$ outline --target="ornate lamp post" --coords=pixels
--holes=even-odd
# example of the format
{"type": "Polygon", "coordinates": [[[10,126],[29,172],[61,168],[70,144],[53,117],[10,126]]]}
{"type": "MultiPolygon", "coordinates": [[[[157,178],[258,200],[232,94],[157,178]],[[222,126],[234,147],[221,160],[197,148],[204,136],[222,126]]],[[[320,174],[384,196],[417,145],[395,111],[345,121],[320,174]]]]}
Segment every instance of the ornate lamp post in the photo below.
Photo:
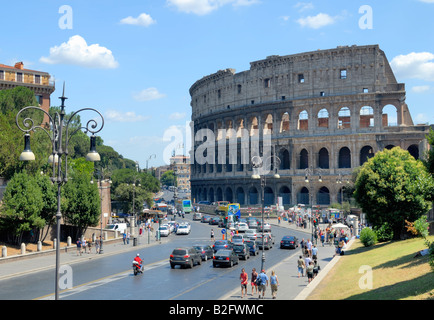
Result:
{"type": "Polygon", "coordinates": [[[261,232],[262,236],[262,247],[261,270],[263,270],[265,261],[264,242],[264,206],[265,198],[264,200],[266,181],[266,175],[271,171],[264,167],[264,164],[269,163],[271,164],[271,161],[273,161],[274,173],[273,177],[276,179],[280,179],[280,175],[277,172],[277,168],[280,164],[280,158],[276,156],[261,157],[257,156],[252,156],[251,160],[254,171],[254,173],[251,177],[252,179],[256,179],[260,180],[261,192],[261,220],[262,228],[261,232]]]}
{"type": "MultiPolygon", "coordinates": [[[[100,222],[100,240],[99,244],[100,244],[99,254],[103,254],[103,189],[110,189],[110,186],[112,183],[111,179],[104,179],[103,172],[103,170],[97,170],[97,172],[99,176],[99,178],[97,182],[98,183],[98,187],[100,190],[101,213],[100,222]],[[103,185],[105,182],[106,186],[104,187],[103,185]]],[[[93,179],[89,182],[92,184],[94,183],[93,179]]]]}
{"type": "Polygon", "coordinates": [[[62,217],[61,210],[61,188],[68,180],[68,145],[71,137],[81,129],[84,133],[91,132],[90,143],[90,150],[85,159],[94,162],[100,160],[100,156],[96,150],[96,138],[95,134],[102,130],[104,123],[104,119],[100,112],[91,108],[83,108],[73,113],[69,119],[65,120],[65,107],[64,103],[67,98],[64,95],[65,86],[63,86],[63,91],[61,99],[61,110],[52,117],[49,113],[38,107],[32,106],[25,107],[19,111],[16,117],[16,123],[19,129],[25,133],[24,137],[25,145],[24,150],[20,156],[20,160],[25,161],[30,161],[35,160],[35,156],[30,147],[30,132],[39,129],[43,130],[48,136],[52,144],[52,153],[49,158],[49,161],[52,165],[52,172],[51,181],[57,184],[57,202],[56,225],[56,256],[55,291],[55,299],[58,300],[59,296],[59,285],[60,249],[60,221],[62,217]],[[101,125],[94,119],[88,121],[85,127],[76,128],[71,134],[69,131],[69,126],[74,116],[83,111],[91,111],[96,113],[101,119],[101,125]],[[23,116],[22,123],[20,126],[20,115],[27,110],[35,110],[43,112],[48,116],[50,123],[50,129],[45,128],[40,125],[35,124],[33,119],[23,116]],[[65,162],[62,170],[62,158],[65,162]]]}

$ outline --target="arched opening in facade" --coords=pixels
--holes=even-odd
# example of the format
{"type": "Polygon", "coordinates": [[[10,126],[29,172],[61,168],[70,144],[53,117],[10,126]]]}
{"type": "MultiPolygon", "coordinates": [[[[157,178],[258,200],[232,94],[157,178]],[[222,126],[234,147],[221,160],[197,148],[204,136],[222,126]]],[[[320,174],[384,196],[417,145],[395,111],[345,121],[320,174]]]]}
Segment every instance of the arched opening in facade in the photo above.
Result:
{"type": "Polygon", "coordinates": [[[252,205],[258,204],[259,200],[258,193],[258,189],[257,191],[256,187],[251,187],[249,190],[249,204],[253,204],[252,205]]]}
{"type": "Polygon", "coordinates": [[[264,189],[264,204],[265,206],[269,206],[275,204],[275,200],[274,193],[271,187],[267,186],[264,189]]]}
{"type": "Polygon", "coordinates": [[[309,190],[305,187],[303,187],[297,195],[297,203],[300,204],[309,205],[309,190]]]}
{"type": "Polygon", "coordinates": [[[351,168],[351,153],[348,147],[344,147],[340,149],[339,153],[338,164],[338,168],[351,168]]]}
{"type": "Polygon", "coordinates": [[[396,146],[392,145],[388,145],[384,148],[390,150],[394,148],[396,146]]]}
{"type": "Polygon", "coordinates": [[[329,126],[329,113],[327,109],[323,108],[318,113],[318,127],[321,128],[328,128],[329,126]]]}
{"type": "Polygon", "coordinates": [[[397,108],[393,105],[385,105],[382,110],[382,125],[383,127],[392,126],[398,126],[398,113],[397,108]]]}
{"type": "Polygon", "coordinates": [[[221,188],[219,186],[217,189],[216,195],[217,199],[215,200],[219,201],[223,201],[223,193],[221,188]]]}
{"type": "Polygon", "coordinates": [[[414,144],[410,146],[409,145],[408,149],[407,149],[410,154],[417,160],[419,159],[419,147],[416,145],[414,144]]]}
{"type": "Polygon", "coordinates": [[[238,187],[236,191],[236,195],[237,203],[241,204],[239,205],[244,205],[245,203],[245,196],[244,189],[240,187],[238,187]]]}
{"type": "Polygon", "coordinates": [[[289,113],[287,112],[285,112],[282,116],[281,120],[281,124],[280,133],[285,132],[290,130],[290,124],[289,113]]]}
{"type": "Polygon", "coordinates": [[[304,110],[299,113],[298,124],[298,130],[303,131],[308,130],[308,112],[305,110],[304,110]]]}
{"type": "Polygon", "coordinates": [[[317,194],[317,204],[320,205],[329,205],[330,203],[330,193],[328,188],[324,186],[320,188],[317,194]]]}
{"type": "Polygon", "coordinates": [[[286,186],[282,186],[279,190],[279,197],[283,198],[282,199],[282,204],[285,205],[290,205],[291,203],[291,193],[290,189],[286,186]]]}
{"type": "Polygon", "coordinates": [[[238,138],[242,138],[244,126],[244,119],[239,119],[237,123],[237,126],[236,131],[237,129],[236,136],[238,138]]]}
{"type": "Polygon", "coordinates": [[[233,192],[231,188],[229,187],[227,187],[225,191],[225,201],[233,202],[233,192]]]}
{"type": "Polygon", "coordinates": [[[309,166],[308,151],[306,149],[302,149],[300,153],[300,158],[299,169],[307,169],[309,166]]]}
{"type": "Polygon", "coordinates": [[[282,170],[286,170],[290,169],[290,158],[289,151],[286,149],[281,149],[279,155],[280,160],[281,160],[279,169],[282,170]]]}
{"type": "Polygon", "coordinates": [[[258,121],[257,117],[252,117],[250,123],[251,123],[250,130],[250,136],[255,136],[259,135],[259,133],[258,129],[259,129],[258,125],[258,121]]]}
{"type": "Polygon", "coordinates": [[[364,106],[360,109],[360,113],[359,124],[360,128],[365,128],[374,127],[374,111],[372,107],[368,106],[364,106]]]}
{"type": "Polygon", "coordinates": [[[212,188],[210,188],[208,192],[208,201],[213,202],[215,201],[214,196],[214,189],[212,188]]]}
{"type": "Polygon", "coordinates": [[[205,187],[202,191],[202,195],[201,200],[207,200],[207,190],[205,187]]]}
{"type": "Polygon", "coordinates": [[[343,107],[339,110],[338,115],[338,129],[344,129],[351,128],[351,113],[349,108],[347,107],[343,107]]]}
{"type": "Polygon", "coordinates": [[[273,118],[272,114],[267,114],[267,116],[265,118],[263,130],[263,135],[272,134],[273,134],[273,118]]]}
{"type": "Polygon", "coordinates": [[[374,152],[372,147],[370,146],[364,146],[360,151],[360,166],[362,166],[368,159],[373,157],[374,156],[374,152]]]}
{"type": "Polygon", "coordinates": [[[329,153],[327,149],[325,148],[321,148],[318,154],[318,168],[327,169],[329,169],[329,153]]]}

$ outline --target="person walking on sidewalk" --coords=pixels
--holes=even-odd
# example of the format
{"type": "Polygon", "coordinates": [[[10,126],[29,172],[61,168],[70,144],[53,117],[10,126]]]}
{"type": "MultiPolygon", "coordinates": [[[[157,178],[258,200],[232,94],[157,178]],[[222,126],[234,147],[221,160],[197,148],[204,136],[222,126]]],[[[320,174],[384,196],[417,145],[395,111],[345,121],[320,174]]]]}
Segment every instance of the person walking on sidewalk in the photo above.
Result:
{"type": "Polygon", "coordinates": [[[304,272],[306,265],[305,267],[305,262],[302,256],[300,254],[298,261],[297,260],[298,272],[298,277],[299,279],[301,274],[302,278],[304,276],[304,272]]]}
{"type": "Polygon", "coordinates": [[[244,268],[242,268],[240,276],[241,284],[241,298],[242,298],[247,295],[247,290],[248,278],[248,274],[246,273],[244,268]]]}
{"type": "Polygon", "coordinates": [[[254,293],[255,288],[256,290],[256,295],[258,292],[258,288],[256,282],[257,276],[258,278],[258,273],[257,273],[255,268],[252,269],[251,280],[252,295],[251,293],[252,297],[254,293]]]}
{"type": "Polygon", "coordinates": [[[82,244],[80,239],[78,239],[76,243],[77,247],[77,256],[80,255],[81,257],[82,253],[82,244]]]}
{"type": "Polygon", "coordinates": [[[266,288],[267,288],[269,283],[269,279],[264,269],[263,268],[261,272],[258,276],[256,280],[256,282],[258,286],[259,294],[258,298],[260,299],[261,297],[261,291],[262,293],[262,299],[263,299],[265,294],[266,288]]]}
{"type": "Polygon", "coordinates": [[[271,275],[270,278],[270,283],[271,289],[272,299],[276,299],[277,292],[278,290],[279,282],[276,274],[274,270],[273,270],[271,275]]]}

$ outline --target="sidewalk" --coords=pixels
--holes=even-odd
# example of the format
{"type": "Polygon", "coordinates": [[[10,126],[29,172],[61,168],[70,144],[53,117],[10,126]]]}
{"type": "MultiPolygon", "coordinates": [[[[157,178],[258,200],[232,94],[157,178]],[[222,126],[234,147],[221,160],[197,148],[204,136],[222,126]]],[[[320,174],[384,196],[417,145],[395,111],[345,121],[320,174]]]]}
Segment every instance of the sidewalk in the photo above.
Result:
{"type": "MultiPolygon", "coordinates": [[[[298,258],[301,254],[300,248],[293,250],[290,256],[286,258],[279,263],[271,267],[266,264],[266,274],[270,277],[273,269],[278,277],[279,285],[276,300],[305,300],[333,267],[340,258],[340,256],[333,257],[335,253],[335,249],[334,245],[324,245],[324,248],[318,241],[318,256],[321,269],[316,277],[309,284],[307,276],[298,278],[297,262],[298,258]],[[300,291],[301,286],[303,289],[300,291]]],[[[259,293],[251,294],[251,286],[250,284],[251,270],[246,270],[249,276],[249,283],[247,287],[247,296],[241,299],[241,286],[220,298],[220,300],[258,300],[259,293]]],[[[304,240],[311,239],[311,234],[310,229],[297,228],[294,224],[290,224],[286,221],[282,221],[279,225],[276,218],[267,220],[271,225],[289,229],[287,234],[291,234],[290,230],[295,230],[306,233],[304,240]]],[[[272,300],[270,284],[266,290],[264,300],[272,300]]],[[[280,239],[276,239],[275,248],[271,249],[276,250],[279,246],[280,239]]],[[[347,246],[347,251],[350,247],[354,240],[350,240],[347,246]]]]}
{"type": "MultiPolygon", "coordinates": [[[[42,253],[29,253],[24,256],[15,256],[4,258],[0,258],[0,280],[8,279],[19,276],[23,274],[28,274],[44,270],[55,269],[56,257],[55,251],[54,249],[49,252],[45,251],[42,253]]],[[[68,247],[66,253],[61,249],[60,258],[60,264],[63,265],[67,264],[69,265],[89,260],[102,258],[108,256],[130,251],[134,251],[160,243],[155,238],[155,232],[149,238],[150,242],[148,245],[148,237],[146,232],[141,236],[137,236],[138,240],[137,246],[134,246],[131,238],[128,244],[123,244],[122,238],[104,241],[103,244],[103,253],[99,254],[95,254],[95,247],[92,248],[92,253],[82,253],[82,255],[77,255],[77,250],[75,245],[68,247]]],[[[163,242],[168,240],[164,239],[160,240],[163,242]]]]}

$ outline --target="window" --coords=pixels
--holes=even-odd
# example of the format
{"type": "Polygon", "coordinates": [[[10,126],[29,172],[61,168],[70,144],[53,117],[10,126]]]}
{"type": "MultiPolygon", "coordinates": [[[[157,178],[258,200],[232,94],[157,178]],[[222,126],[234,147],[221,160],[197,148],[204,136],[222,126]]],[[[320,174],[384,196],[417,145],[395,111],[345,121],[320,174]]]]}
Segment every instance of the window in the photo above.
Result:
{"type": "Polygon", "coordinates": [[[298,82],[300,83],[304,83],[305,81],[304,75],[303,74],[299,74],[298,77],[298,82]]]}
{"type": "Polygon", "coordinates": [[[239,85],[237,86],[238,94],[241,94],[242,86],[243,85],[239,85]]]}
{"type": "Polygon", "coordinates": [[[2,70],[0,70],[0,80],[4,80],[4,71],[2,70]]]}
{"type": "Polygon", "coordinates": [[[369,92],[368,88],[363,88],[363,93],[368,93],[369,92]]]}
{"type": "Polygon", "coordinates": [[[23,73],[17,73],[16,76],[16,81],[19,82],[23,82],[23,73]]]}
{"type": "Polygon", "coordinates": [[[346,69],[342,69],[341,71],[340,69],[340,79],[346,79],[347,77],[347,71],[346,69]]]}
{"type": "Polygon", "coordinates": [[[39,75],[35,75],[35,84],[41,84],[41,76],[39,75]]]}
{"type": "Polygon", "coordinates": [[[271,82],[269,78],[268,78],[264,80],[264,87],[266,88],[270,88],[271,84],[271,82]]]}
{"type": "Polygon", "coordinates": [[[325,92],[323,91],[321,91],[320,94],[321,97],[324,97],[325,96],[325,92]]]}
{"type": "Polygon", "coordinates": [[[220,100],[221,96],[221,91],[219,88],[218,93],[218,97],[220,100]]]}

